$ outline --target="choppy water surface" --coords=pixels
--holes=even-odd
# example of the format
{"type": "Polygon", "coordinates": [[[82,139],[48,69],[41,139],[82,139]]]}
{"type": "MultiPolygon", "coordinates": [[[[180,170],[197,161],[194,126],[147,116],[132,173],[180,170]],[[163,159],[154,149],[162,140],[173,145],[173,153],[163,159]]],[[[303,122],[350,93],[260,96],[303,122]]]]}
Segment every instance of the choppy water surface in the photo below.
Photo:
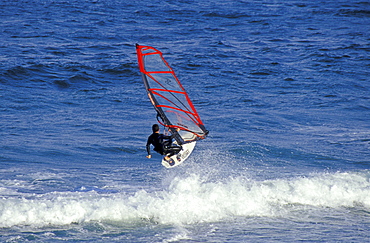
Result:
{"type": "Polygon", "coordinates": [[[197,2],[193,1],[4,1],[0,3],[0,230],[0,240],[4,242],[57,242],[62,241],[131,242],[290,242],[294,241],[363,242],[370,238],[370,81],[370,4],[365,1],[220,1],[197,2]],[[210,133],[209,137],[199,143],[189,160],[180,167],[168,170],[161,166],[159,154],[146,160],[145,143],[155,119],[155,113],[146,95],[137,67],[135,43],[153,46],[161,50],[178,75],[210,133]]]}

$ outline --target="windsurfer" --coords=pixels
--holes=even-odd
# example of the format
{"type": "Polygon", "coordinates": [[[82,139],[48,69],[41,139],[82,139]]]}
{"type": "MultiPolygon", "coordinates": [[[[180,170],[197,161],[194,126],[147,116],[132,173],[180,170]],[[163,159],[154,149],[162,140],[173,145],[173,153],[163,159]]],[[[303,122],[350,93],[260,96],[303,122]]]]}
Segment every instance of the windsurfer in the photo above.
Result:
{"type": "MultiPolygon", "coordinates": [[[[150,148],[150,144],[154,146],[154,151],[162,155],[165,155],[164,159],[167,161],[171,161],[170,157],[180,152],[182,147],[178,146],[173,146],[172,143],[172,139],[174,138],[175,134],[170,135],[172,136],[167,136],[159,133],[159,125],[155,123],[152,127],[152,129],[153,133],[149,136],[147,141],[146,148],[148,155],[145,157],[150,158],[151,158],[150,148]]],[[[178,132],[181,129],[177,129],[178,132]]]]}

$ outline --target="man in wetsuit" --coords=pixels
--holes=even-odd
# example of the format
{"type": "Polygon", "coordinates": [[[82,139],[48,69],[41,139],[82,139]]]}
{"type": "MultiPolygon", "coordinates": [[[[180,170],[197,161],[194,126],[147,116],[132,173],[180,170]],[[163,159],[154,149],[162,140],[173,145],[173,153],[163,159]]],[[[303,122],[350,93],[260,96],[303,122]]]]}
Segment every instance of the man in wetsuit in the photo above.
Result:
{"type": "Polygon", "coordinates": [[[165,155],[164,159],[167,161],[170,161],[170,157],[180,152],[181,150],[181,146],[172,146],[172,139],[174,138],[175,134],[170,135],[172,136],[167,136],[159,133],[159,125],[155,123],[152,127],[152,129],[153,133],[149,136],[147,141],[146,148],[148,154],[146,157],[151,159],[150,148],[151,143],[154,147],[154,151],[162,155],[165,155]]]}

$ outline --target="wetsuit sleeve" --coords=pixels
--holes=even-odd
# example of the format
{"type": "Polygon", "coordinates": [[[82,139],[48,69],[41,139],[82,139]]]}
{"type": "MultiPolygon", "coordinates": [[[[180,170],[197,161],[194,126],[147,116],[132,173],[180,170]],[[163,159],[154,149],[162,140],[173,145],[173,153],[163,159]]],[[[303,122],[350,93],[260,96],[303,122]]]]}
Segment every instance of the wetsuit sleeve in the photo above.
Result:
{"type": "Polygon", "coordinates": [[[151,142],[150,139],[151,141],[150,137],[148,137],[147,144],[146,143],[146,148],[148,155],[152,154],[150,152],[150,146],[151,142]]]}
{"type": "Polygon", "coordinates": [[[177,135],[175,134],[171,134],[171,136],[169,136],[163,135],[163,138],[166,139],[172,139],[177,135]]]}

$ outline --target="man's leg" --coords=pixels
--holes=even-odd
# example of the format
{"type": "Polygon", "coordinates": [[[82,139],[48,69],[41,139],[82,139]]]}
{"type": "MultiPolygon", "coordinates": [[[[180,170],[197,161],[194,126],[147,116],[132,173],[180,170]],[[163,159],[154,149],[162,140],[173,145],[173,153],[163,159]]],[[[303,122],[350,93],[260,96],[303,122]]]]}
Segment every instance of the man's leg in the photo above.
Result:
{"type": "Polygon", "coordinates": [[[167,151],[168,153],[168,155],[166,156],[170,157],[180,152],[182,148],[178,146],[173,146],[169,147],[167,151]]]}

